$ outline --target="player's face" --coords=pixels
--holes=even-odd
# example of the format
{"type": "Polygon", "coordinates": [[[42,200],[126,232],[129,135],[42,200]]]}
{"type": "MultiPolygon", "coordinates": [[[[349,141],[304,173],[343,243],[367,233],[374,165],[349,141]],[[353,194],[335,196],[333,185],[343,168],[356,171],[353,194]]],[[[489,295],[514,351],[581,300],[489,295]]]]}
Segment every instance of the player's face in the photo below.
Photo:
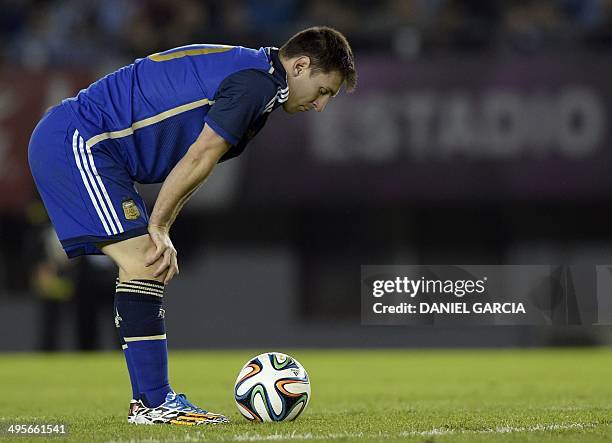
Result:
{"type": "Polygon", "coordinates": [[[320,112],[324,110],[330,99],[337,94],[342,84],[343,79],[340,73],[336,71],[326,73],[313,71],[310,66],[297,66],[288,76],[289,96],[287,101],[282,104],[285,111],[291,114],[313,110],[320,112]]]}

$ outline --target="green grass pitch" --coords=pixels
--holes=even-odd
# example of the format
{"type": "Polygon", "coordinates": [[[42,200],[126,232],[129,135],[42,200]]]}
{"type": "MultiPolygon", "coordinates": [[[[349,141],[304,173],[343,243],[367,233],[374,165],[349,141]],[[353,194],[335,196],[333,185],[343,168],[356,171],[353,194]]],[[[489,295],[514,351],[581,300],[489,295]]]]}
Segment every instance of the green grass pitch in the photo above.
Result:
{"type": "MultiPolygon", "coordinates": [[[[155,442],[160,441],[190,442],[195,441],[410,441],[421,442],[574,441],[581,442],[612,441],[612,349],[536,349],[530,350],[446,350],[424,351],[402,350],[282,350],[296,357],[307,369],[311,378],[312,398],[309,407],[294,423],[249,423],[240,416],[233,402],[232,391],[234,380],[242,364],[261,350],[234,351],[170,352],[170,375],[174,390],[187,393],[193,402],[212,411],[229,414],[232,424],[184,428],[169,425],[135,426],[126,424],[126,415],[131,392],[122,354],[118,352],[83,354],[0,354],[0,420],[4,428],[10,423],[66,423],[69,427],[69,439],[73,441],[155,442]]],[[[15,441],[43,441],[39,438],[17,437],[15,441]]]]}

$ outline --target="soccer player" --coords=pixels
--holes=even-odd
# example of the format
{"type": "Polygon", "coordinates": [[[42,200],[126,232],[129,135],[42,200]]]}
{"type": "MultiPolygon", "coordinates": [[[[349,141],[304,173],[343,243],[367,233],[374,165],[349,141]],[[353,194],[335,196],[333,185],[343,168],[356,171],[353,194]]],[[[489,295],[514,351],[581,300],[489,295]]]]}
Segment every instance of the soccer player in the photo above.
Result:
{"type": "Polygon", "coordinates": [[[107,254],[119,267],[114,306],[115,321],[124,352],[132,388],[128,422],[139,424],[168,423],[182,425],[227,422],[226,416],[205,411],[188,401],[185,395],[175,393],[169,384],[163,298],[165,285],[179,272],[177,254],[170,237],[170,229],[181,208],[206,179],[217,163],[238,156],[264,125],[271,112],[281,106],[288,113],[323,110],[344,84],[347,91],[355,89],[356,77],[353,53],[345,37],[339,31],[326,27],[313,27],[297,33],[280,48],[264,47],[257,50],[236,46],[198,44],[180,47],[143,58],[108,75],[48,111],[35,128],[29,144],[29,164],[37,187],[63,247],[69,258],[87,254],[107,254]],[[163,183],[150,216],[134,185],[134,183],[163,183]]]}

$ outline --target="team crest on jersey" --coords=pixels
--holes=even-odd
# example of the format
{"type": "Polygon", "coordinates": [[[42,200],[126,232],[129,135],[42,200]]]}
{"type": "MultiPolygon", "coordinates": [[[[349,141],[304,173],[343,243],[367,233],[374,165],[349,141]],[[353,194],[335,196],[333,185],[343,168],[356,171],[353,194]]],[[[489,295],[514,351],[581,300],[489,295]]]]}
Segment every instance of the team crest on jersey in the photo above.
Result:
{"type": "Polygon", "coordinates": [[[122,206],[125,218],[128,220],[134,220],[140,217],[140,212],[137,206],[134,201],[131,199],[122,202],[122,206]]]}

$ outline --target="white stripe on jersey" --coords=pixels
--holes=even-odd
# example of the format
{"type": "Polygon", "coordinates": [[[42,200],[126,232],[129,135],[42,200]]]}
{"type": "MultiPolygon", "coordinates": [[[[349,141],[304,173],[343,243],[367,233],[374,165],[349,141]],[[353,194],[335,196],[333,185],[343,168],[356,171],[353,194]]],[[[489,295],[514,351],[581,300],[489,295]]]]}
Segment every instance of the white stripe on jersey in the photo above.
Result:
{"type": "Polygon", "coordinates": [[[83,138],[79,136],[79,152],[82,164],[86,175],[88,179],[90,184],[93,189],[102,210],[109,224],[112,234],[117,234],[118,230],[115,224],[114,224],[108,208],[102,196],[91,169],[87,156],[85,152],[85,143],[83,138]]]}
{"type": "Polygon", "coordinates": [[[263,113],[271,112],[277,99],[277,95],[275,95],[266,105],[264,108],[263,113]]]}
{"type": "MultiPolygon", "coordinates": [[[[90,164],[94,175],[104,196],[117,227],[120,233],[124,233],[124,229],[118,217],[114,207],[106,189],[99,174],[95,165],[94,159],[92,154],[91,147],[86,145],[87,156],[89,159],[90,164]]],[[[82,137],[80,145],[82,147],[84,143],[82,137]]]]}
{"type": "Polygon", "coordinates": [[[114,139],[126,137],[132,135],[135,130],[152,125],[179,114],[188,111],[204,106],[214,104],[214,100],[210,100],[206,98],[200,100],[184,104],[167,110],[161,113],[133,123],[130,127],[120,130],[102,133],[89,138],[86,142],[87,149],[89,149],[101,141],[109,139],[114,139]]]}
{"type": "Polygon", "coordinates": [[[101,211],[96,199],[93,194],[87,178],[86,178],[83,167],[81,163],[80,158],[77,147],[79,139],[80,139],[78,130],[75,130],[73,137],[73,151],[76,163],[81,175],[82,180],[90,197],[90,198],[99,217],[107,234],[108,235],[112,235],[106,220],[101,211]]]}
{"type": "Polygon", "coordinates": [[[264,112],[266,112],[268,108],[271,108],[274,104],[277,98],[277,95],[275,95],[266,105],[264,108],[264,112]]]}

